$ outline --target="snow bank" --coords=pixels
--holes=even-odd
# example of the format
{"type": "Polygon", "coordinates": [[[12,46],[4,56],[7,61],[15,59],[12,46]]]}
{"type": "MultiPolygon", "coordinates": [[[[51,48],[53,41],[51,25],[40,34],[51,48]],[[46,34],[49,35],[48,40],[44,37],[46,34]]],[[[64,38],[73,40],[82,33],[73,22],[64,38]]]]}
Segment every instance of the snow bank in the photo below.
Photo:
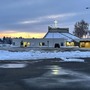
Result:
{"type": "Polygon", "coordinates": [[[66,59],[68,58],[60,58],[65,62],[84,62],[84,60],[82,59],[78,59],[72,58],[66,59]]]}
{"type": "Polygon", "coordinates": [[[68,58],[79,58],[83,57],[81,58],[90,57],[90,52],[88,51],[82,51],[84,52],[80,51],[71,51],[59,52],[53,51],[55,52],[48,52],[40,51],[36,51],[32,50],[27,52],[12,52],[8,51],[0,50],[0,60],[32,60],[33,58],[33,60],[37,59],[41,59],[54,58],[65,58],[63,59],[68,58]]]}

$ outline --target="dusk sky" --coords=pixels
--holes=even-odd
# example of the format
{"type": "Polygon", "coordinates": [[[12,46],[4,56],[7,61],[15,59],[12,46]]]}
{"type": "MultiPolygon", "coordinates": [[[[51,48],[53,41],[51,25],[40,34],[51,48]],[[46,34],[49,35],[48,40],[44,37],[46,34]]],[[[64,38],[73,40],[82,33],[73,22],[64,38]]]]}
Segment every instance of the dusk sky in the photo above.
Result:
{"type": "Polygon", "coordinates": [[[54,20],[57,20],[58,22],[58,26],[61,27],[68,27],[70,29],[70,33],[72,33],[74,29],[74,26],[77,21],[81,21],[82,19],[89,23],[90,25],[90,9],[85,9],[86,7],[90,7],[90,0],[0,0],[0,37],[6,36],[13,37],[20,37],[20,36],[28,38],[27,37],[31,38],[34,37],[39,37],[39,38],[44,36],[44,35],[48,30],[48,26],[53,26],[54,24],[54,20]]]}

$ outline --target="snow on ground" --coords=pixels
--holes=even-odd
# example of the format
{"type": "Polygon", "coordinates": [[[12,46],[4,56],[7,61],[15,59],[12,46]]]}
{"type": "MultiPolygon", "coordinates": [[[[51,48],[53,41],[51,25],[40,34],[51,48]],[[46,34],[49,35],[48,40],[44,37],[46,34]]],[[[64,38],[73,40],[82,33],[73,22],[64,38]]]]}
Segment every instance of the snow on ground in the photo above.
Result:
{"type": "Polygon", "coordinates": [[[65,62],[85,62],[83,61],[85,60],[81,59],[69,58],[68,59],[66,58],[60,58],[65,62]]]}
{"type": "MultiPolygon", "coordinates": [[[[79,58],[83,57],[81,58],[90,57],[90,52],[88,51],[70,51],[60,52],[62,51],[59,52],[55,51],[51,52],[43,51],[37,51],[31,50],[27,52],[13,52],[2,50],[0,50],[0,60],[30,60],[34,59],[32,60],[40,59],[55,58],[60,58],[67,61],[71,61],[71,59],[66,59],[69,58],[79,58]]],[[[77,61],[74,59],[72,59],[72,61],[77,61]]],[[[79,62],[79,59],[78,60],[79,62]]],[[[81,62],[81,59],[80,60],[81,62]]]]}

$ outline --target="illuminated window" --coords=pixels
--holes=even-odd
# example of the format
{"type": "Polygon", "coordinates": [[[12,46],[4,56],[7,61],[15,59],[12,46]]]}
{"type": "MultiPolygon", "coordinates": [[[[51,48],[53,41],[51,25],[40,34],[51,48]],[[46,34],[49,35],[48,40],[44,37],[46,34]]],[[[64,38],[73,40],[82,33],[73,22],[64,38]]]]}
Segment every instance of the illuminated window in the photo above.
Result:
{"type": "Polygon", "coordinates": [[[90,48],[90,42],[86,42],[85,45],[86,48],[90,48]]]}
{"type": "Polygon", "coordinates": [[[66,42],[66,46],[70,46],[70,42],[66,42]]]}
{"type": "Polygon", "coordinates": [[[23,47],[29,47],[30,46],[30,42],[23,42],[23,47]]]}
{"type": "Polygon", "coordinates": [[[27,42],[27,46],[29,47],[30,46],[30,42],[27,42]]]}
{"type": "Polygon", "coordinates": [[[66,42],[66,46],[74,46],[74,42],[66,42]]]}
{"type": "Polygon", "coordinates": [[[40,41],[39,46],[45,46],[45,43],[43,42],[41,42],[40,41]]]}
{"type": "Polygon", "coordinates": [[[26,47],[27,47],[27,42],[23,42],[23,46],[26,47]]]}
{"type": "Polygon", "coordinates": [[[74,42],[71,42],[70,45],[73,46],[74,46],[74,42]]]}
{"type": "Polygon", "coordinates": [[[85,42],[80,42],[80,47],[85,47],[85,42]]]}

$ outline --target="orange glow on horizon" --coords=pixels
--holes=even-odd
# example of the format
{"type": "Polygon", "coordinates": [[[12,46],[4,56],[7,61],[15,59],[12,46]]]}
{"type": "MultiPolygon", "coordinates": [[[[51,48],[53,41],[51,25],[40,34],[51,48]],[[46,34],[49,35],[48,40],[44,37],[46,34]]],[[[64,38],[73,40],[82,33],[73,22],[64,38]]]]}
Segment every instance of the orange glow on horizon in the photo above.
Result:
{"type": "Polygon", "coordinates": [[[18,37],[27,38],[43,38],[45,34],[46,33],[33,33],[21,32],[8,32],[4,33],[6,32],[1,32],[0,34],[0,38],[1,38],[5,36],[6,37],[8,37],[17,38],[15,37],[20,38],[18,37]]]}

